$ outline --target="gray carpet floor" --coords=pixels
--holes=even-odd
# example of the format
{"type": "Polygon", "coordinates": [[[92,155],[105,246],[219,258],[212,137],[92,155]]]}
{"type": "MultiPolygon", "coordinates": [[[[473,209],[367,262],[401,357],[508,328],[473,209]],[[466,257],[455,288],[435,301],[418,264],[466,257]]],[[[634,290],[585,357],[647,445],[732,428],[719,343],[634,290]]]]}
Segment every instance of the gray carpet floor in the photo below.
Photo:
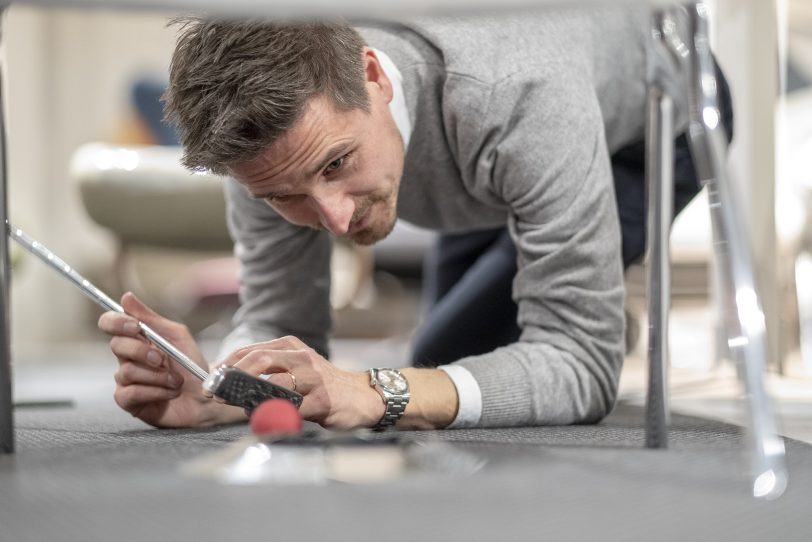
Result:
{"type": "Polygon", "coordinates": [[[105,402],[58,408],[21,408],[16,411],[17,454],[0,458],[0,542],[260,539],[275,540],[553,540],[812,540],[812,445],[787,439],[790,485],[784,496],[768,503],[749,498],[746,447],[740,428],[695,417],[673,416],[670,449],[645,450],[641,408],[621,404],[599,425],[564,427],[465,430],[405,433],[403,438],[425,442],[441,441],[452,449],[483,459],[484,467],[471,475],[451,477],[436,473],[419,473],[379,484],[328,483],[316,485],[230,485],[181,473],[181,466],[246,437],[249,428],[243,425],[204,430],[154,430],[105,402]]]}

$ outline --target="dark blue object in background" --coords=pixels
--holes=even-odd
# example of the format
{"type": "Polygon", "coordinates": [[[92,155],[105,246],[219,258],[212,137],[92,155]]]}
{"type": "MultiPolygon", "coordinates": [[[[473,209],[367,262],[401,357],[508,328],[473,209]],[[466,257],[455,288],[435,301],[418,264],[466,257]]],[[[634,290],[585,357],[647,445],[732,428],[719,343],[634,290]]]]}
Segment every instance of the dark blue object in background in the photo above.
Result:
{"type": "Polygon", "coordinates": [[[166,87],[166,82],[142,77],[133,84],[131,97],[136,111],[151,135],[155,143],[159,145],[179,145],[179,139],[174,126],[163,122],[164,113],[163,105],[160,99],[166,87]]]}

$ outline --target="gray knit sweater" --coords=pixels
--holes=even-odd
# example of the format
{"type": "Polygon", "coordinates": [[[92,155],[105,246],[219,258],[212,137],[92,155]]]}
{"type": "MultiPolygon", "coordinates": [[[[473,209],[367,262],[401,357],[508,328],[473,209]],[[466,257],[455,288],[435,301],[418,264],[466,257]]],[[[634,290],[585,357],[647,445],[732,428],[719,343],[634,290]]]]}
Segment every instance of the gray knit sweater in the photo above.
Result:
{"type": "MultiPolygon", "coordinates": [[[[401,72],[413,132],[407,151],[398,205],[399,217],[416,225],[451,233],[507,224],[517,247],[519,270],[512,286],[522,333],[519,341],[490,353],[458,360],[476,378],[482,393],[481,426],[596,422],[612,409],[623,359],[624,298],[619,229],[609,156],[615,150],[644,136],[646,75],[659,71],[675,94],[681,125],[686,110],[680,81],[651,42],[647,12],[640,10],[590,8],[494,18],[417,20],[395,25],[365,25],[359,29],[370,45],[387,53],[401,72]]],[[[289,225],[263,203],[252,199],[232,181],[228,183],[229,223],[242,269],[241,307],[235,317],[236,328],[223,345],[226,349],[287,334],[294,334],[318,350],[326,351],[330,322],[329,289],[331,240],[327,234],[289,225]]]]}

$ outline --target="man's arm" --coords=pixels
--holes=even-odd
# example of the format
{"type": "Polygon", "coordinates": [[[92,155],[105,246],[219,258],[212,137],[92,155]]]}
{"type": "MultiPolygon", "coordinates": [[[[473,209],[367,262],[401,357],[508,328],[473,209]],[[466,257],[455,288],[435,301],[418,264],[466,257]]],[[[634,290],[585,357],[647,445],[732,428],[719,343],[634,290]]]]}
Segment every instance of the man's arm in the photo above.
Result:
{"type": "MultiPolygon", "coordinates": [[[[316,422],[328,428],[343,429],[375,426],[384,415],[385,405],[379,393],[371,386],[368,373],[347,371],[337,367],[296,337],[288,336],[277,339],[249,345],[235,351],[223,360],[223,364],[236,367],[253,375],[270,375],[269,380],[281,386],[292,386],[295,380],[296,390],[304,396],[299,410],[304,419],[316,422]]],[[[398,423],[398,428],[421,429],[434,429],[447,426],[456,416],[457,400],[456,388],[448,376],[441,370],[408,368],[402,371],[409,383],[412,397],[398,423]]]]}
{"type": "Polygon", "coordinates": [[[437,369],[421,368],[408,368],[400,370],[409,382],[412,397],[402,417],[398,422],[396,426],[401,429],[414,429],[419,430],[444,428],[453,422],[456,416],[458,408],[458,394],[453,382],[445,372],[437,369]]]}
{"type": "MultiPolygon", "coordinates": [[[[106,312],[99,318],[99,328],[111,336],[111,348],[120,363],[115,376],[116,387],[114,399],[121,408],[155,427],[195,427],[237,422],[247,419],[243,409],[223,404],[204,395],[199,381],[144,338],[137,323],[142,321],[159,332],[203,367],[208,368],[189,330],[181,324],[162,317],[143,304],[130,292],[120,300],[127,313],[106,312]]],[[[245,346],[228,356],[225,362],[255,375],[270,375],[269,379],[277,385],[291,387],[293,382],[287,373],[295,374],[297,390],[305,396],[300,410],[304,418],[332,428],[346,429],[375,426],[384,414],[384,404],[379,394],[369,384],[369,374],[341,370],[294,336],[245,346]]],[[[404,369],[411,386],[413,397],[398,425],[403,428],[428,429],[443,427],[450,423],[456,412],[456,392],[452,383],[442,371],[427,369],[404,369]]]]}
{"type": "Polygon", "coordinates": [[[234,317],[235,328],[222,344],[218,360],[241,346],[293,334],[325,356],[328,351],[327,339],[331,323],[329,298],[331,241],[326,233],[292,225],[285,221],[263,201],[252,199],[244,188],[230,179],[226,184],[226,193],[229,230],[235,243],[235,254],[240,262],[240,307],[234,317]]]}
{"type": "Polygon", "coordinates": [[[519,305],[518,322],[523,331],[519,342],[486,354],[467,358],[456,362],[470,371],[480,386],[483,410],[479,424],[485,426],[595,422],[607,414],[613,406],[623,357],[623,290],[620,237],[609,159],[599,103],[586,66],[576,66],[577,59],[567,58],[566,63],[556,66],[554,60],[513,75],[493,88],[487,116],[459,129],[463,174],[475,192],[492,194],[510,206],[509,228],[517,248],[519,268],[514,284],[514,297],[519,305]]]}

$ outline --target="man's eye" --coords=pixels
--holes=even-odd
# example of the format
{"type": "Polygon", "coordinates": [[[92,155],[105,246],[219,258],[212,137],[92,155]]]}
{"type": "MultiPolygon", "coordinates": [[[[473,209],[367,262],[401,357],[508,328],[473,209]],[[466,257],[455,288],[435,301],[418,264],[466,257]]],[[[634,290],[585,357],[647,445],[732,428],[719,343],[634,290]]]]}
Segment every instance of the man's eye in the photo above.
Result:
{"type": "Polygon", "coordinates": [[[344,163],[346,159],[347,155],[345,155],[333,161],[326,166],[324,173],[329,174],[336,171],[340,169],[344,163]]]}
{"type": "Polygon", "coordinates": [[[267,201],[274,204],[283,204],[293,202],[296,196],[290,195],[274,195],[276,196],[270,196],[266,197],[267,201]]]}

